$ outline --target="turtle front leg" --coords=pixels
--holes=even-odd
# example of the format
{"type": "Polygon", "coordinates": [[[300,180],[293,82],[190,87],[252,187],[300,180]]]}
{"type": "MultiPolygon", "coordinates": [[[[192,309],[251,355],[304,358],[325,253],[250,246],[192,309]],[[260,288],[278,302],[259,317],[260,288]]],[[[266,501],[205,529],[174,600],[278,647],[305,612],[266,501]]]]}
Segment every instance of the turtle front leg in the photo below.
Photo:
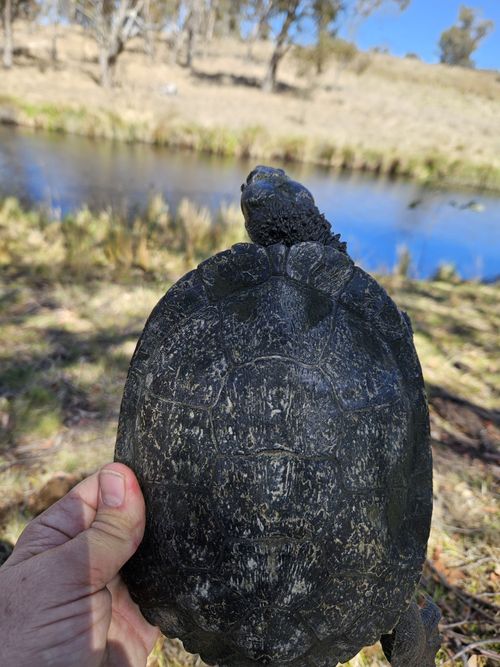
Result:
{"type": "Polygon", "coordinates": [[[440,610],[431,599],[427,598],[424,606],[420,609],[414,600],[401,617],[399,622],[391,633],[381,637],[381,642],[384,653],[392,667],[435,667],[435,656],[440,647],[441,639],[438,629],[438,624],[441,617],[440,610]]]}

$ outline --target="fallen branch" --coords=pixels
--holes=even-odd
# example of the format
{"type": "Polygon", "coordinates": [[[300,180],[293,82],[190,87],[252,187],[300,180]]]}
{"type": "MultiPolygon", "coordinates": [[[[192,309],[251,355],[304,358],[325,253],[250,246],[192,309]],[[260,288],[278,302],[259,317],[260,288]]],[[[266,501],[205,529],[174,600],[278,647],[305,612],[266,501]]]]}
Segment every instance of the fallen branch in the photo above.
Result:
{"type": "MultiPolygon", "coordinates": [[[[455,660],[457,660],[471,651],[486,645],[495,644],[500,644],[500,637],[496,637],[486,640],[482,640],[477,642],[473,642],[444,662],[443,666],[455,660]]],[[[500,654],[489,652],[489,656],[500,661],[500,654]]]]}

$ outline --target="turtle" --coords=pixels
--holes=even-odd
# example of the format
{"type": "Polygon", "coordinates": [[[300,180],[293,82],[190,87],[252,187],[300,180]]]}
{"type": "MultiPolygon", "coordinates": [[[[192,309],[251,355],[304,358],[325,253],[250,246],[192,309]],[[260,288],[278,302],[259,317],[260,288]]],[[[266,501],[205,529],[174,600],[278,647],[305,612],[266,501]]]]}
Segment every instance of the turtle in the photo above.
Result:
{"type": "Polygon", "coordinates": [[[410,319],[367,272],[355,265],[308,190],[278,168],[258,166],[242,186],[241,205],[250,243],[240,243],[207,259],[173,285],[152,311],[132,358],[121,404],[115,458],[134,469],[145,497],[147,521],[143,542],[123,570],[123,577],[145,618],[208,663],[226,667],[334,667],[380,639],[387,659],[396,667],[431,667],[439,646],[439,609],[429,598],[419,607],[414,596],[424,562],[432,512],[432,462],[429,438],[429,417],[421,368],[414,346],[410,319]]]}

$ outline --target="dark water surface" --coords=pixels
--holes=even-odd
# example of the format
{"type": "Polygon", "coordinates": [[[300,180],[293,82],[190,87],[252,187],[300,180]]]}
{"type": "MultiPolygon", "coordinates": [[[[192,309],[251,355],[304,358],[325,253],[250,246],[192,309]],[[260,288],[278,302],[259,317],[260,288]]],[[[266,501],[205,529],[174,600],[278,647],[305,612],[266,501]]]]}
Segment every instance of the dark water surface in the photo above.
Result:
{"type": "MultiPolygon", "coordinates": [[[[28,203],[44,204],[65,213],[86,204],[95,209],[111,206],[122,212],[143,208],[152,192],[162,192],[173,209],[184,196],[213,210],[223,201],[238,202],[240,185],[255,163],[162,149],[140,144],[134,145],[0,127],[0,196],[13,195],[28,203]]],[[[370,178],[362,175],[339,175],[327,170],[302,165],[288,165],[287,172],[308,186],[314,195],[319,207],[346,241],[351,255],[368,270],[392,270],[398,255],[398,248],[407,247],[411,253],[413,274],[423,278],[431,275],[440,263],[453,263],[462,277],[492,279],[500,274],[500,196],[429,189],[411,183],[370,178]]]]}

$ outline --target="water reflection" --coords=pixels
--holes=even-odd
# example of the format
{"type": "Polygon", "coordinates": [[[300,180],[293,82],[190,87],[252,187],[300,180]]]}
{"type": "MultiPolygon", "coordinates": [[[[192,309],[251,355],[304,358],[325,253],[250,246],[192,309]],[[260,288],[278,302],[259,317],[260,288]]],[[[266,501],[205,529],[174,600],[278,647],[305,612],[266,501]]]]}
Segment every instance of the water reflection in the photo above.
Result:
{"type": "MultiPolygon", "coordinates": [[[[0,195],[12,194],[29,203],[43,203],[64,213],[86,204],[95,209],[111,206],[119,211],[131,214],[145,205],[151,192],[162,192],[174,209],[183,196],[214,209],[223,201],[239,201],[239,188],[254,163],[157,148],[141,144],[131,145],[51,134],[33,133],[0,127],[0,195]]],[[[370,270],[391,270],[397,260],[398,247],[406,246],[411,252],[414,273],[423,277],[430,275],[441,262],[453,262],[462,276],[472,278],[491,278],[500,274],[500,198],[483,195],[473,197],[470,193],[424,189],[415,184],[372,179],[362,175],[340,176],[327,170],[301,165],[288,165],[288,172],[305,183],[314,194],[320,208],[347,242],[351,255],[370,270]],[[481,206],[468,205],[472,199],[479,201],[481,206]]]]}

